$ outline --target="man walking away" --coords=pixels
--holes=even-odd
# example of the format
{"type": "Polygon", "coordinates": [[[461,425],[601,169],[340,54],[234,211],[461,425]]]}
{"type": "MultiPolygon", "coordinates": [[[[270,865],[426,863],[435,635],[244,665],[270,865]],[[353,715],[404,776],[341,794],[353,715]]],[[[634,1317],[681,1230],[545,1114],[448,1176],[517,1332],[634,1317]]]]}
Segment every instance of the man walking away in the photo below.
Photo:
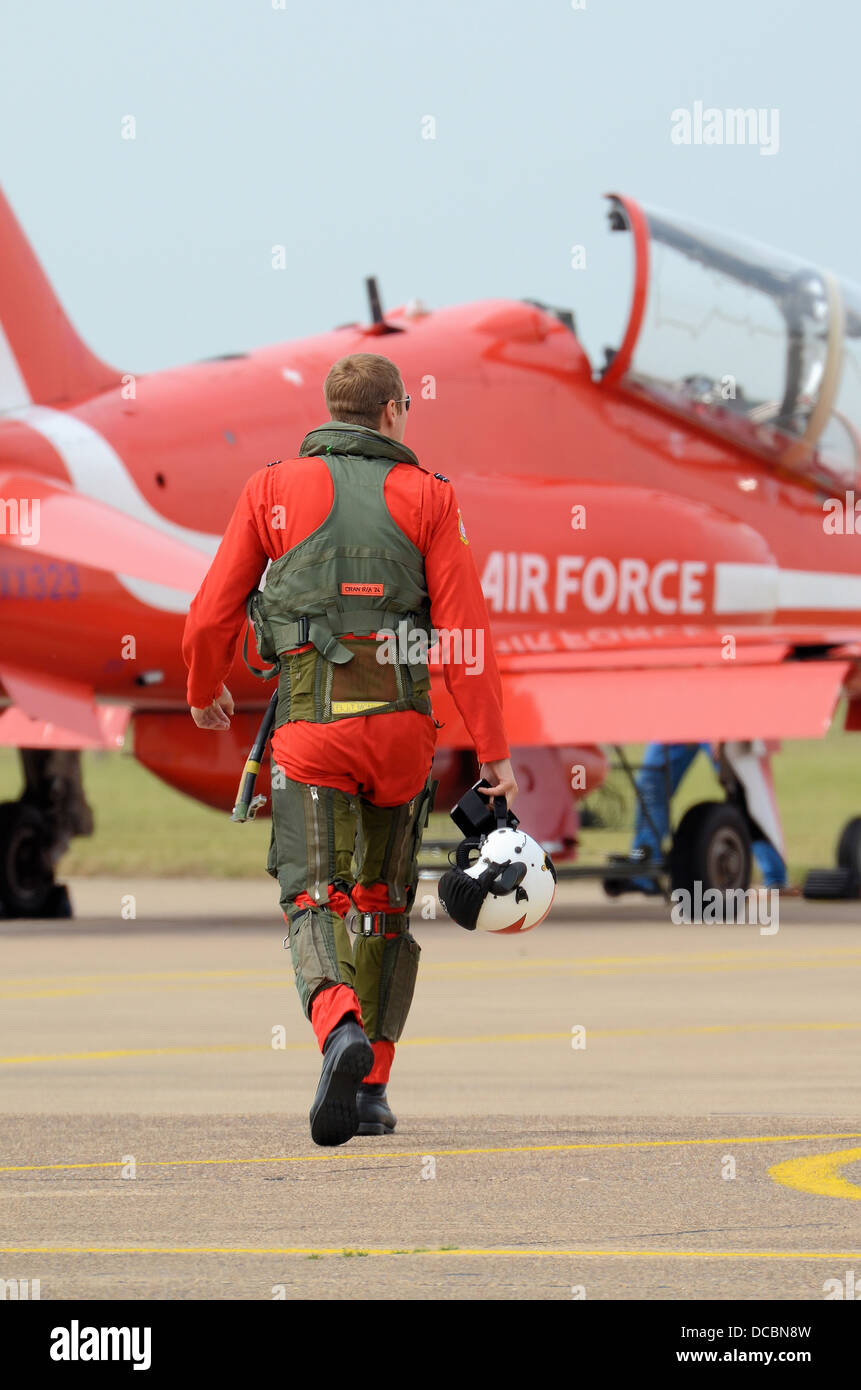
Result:
{"type": "Polygon", "coordinates": [[[319,1145],[339,1145],[358,1133],[391,1134],[396,1122],[387,1100],[387,1082],[413,998],[420,948],[408,928],[418,880],[417,855],[435,789],[430,773],[437,731],[431,708],[426,640],[432,629],[461,634],[460,654],[483,652],[482,664],[450,659],[443,667],[444,680],[463,718],[491,795],[517,795],[503,722],[501,688],[485,601],[454,490],[446,476],[426,470],[403,441],[410,401],[395,363],[378,354],[359,353],[334,363],[324,385],[330,421],[307,434],[296,457],[259,470],[247,482],[208,573],[190,608],[182,643],[188,674],[187,699],[198,728],[227,729],[234,702],[223,682],[233,662],[249,596],[271,560],[264,588],[255,602],[258,648],[281,666],[273,746],[272,834],[267,870],[278,879],[299,997],[323,1053],[322,1073],[310,1114],[312,1139],[319,1145]],[[348,924],[357,935],[351,951],[348,924]]]}

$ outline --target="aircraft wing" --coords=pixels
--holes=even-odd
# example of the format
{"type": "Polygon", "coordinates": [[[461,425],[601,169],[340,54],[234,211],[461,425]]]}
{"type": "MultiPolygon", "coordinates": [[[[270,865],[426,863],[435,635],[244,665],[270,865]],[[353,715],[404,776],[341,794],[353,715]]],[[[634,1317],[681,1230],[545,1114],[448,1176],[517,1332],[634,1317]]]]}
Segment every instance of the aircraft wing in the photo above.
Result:
{"type": "Polygon", "coordinates": [[[79,683],[22,669],[0,657],[0,680],[12,704],[0,714],[0,746],[35,748],[98,748],[115,749],[122,744],[131,711],[127,706],[96,706],[93,689],[79,683]]]}
{"type": "Polygon", "coordinates": [[[20,748],[69,749],[99,748],[116,750],[124,741],[125,730],[131,714],[130,707],[103,706],[96,709],[97,731],[88,735],[50,720],[33,719],[17,707],[9,708],[0,715],[0,746],[20,748]]]}
{"type": "MultiPolygon", "coordinates": [[[[829,728],[851,661],[786,660],[789,649],[772,646],[747,650],[734,661],[721,661],[719,654],[699,664],[692,650],[661,651],[652,661],[646,653],[626,653],[623,661],[586,667],[565,656],[499,657],[507,736],[512,747],[635,742],[710,742],[764,738],[821,738],[829,728]]],[[[470,747],[471,741],[455,705],[440,676],[434,673],[432,693],[435,717],[443,723],[439,738],[440,747],[470,747]]]]}

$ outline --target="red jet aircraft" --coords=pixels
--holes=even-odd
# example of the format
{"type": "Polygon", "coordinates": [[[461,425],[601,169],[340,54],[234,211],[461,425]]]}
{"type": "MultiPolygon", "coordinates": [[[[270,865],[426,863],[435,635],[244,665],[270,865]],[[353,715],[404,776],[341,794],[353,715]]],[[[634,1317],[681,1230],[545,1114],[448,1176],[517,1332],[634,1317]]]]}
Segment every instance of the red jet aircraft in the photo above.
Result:
{"type": "MultiPolygon", "coordinates": [[[[238,708],[229,734],[199,732],[188,716],[180,642],[184,619],[246,477],[275,457],[287,457],[323,418],[322,383],[332,361],[350,352],[379,350],[396,362],[413,397],[409,442],[424,464],[453,478],[486,595],[504,688],[507,730],[521,787],[518,816],[561,859],[575,854],[578,800],[599,785],[608,762],[600,746],[647,740],[719,743],[725,754],[737,842],[687,843],[678,879],[712,853],[736,864],[753,832],[783,846],[761,740],[824,736],[842,688],[849,692],[848,727],[861,728],[861,356],[861,294],[827,273],[760,246],[713,234],[610,194],[610,228],[632,238],[633,282],[629,319],[620,343],[594,368],[580,343],[572,313],[533,302],[493,300],[430,312],[417,302],[382,315],[373,291],[371,320],[305,340],[135,377],[105,365],[86,348],[67,319],[8,204],[0,197],[0,742],[20,748],[27,786],[21,801],[0,806],[0,900],[9,916],[68,912],[52,872],[71,835],[88,829],[76,749],[118,746],[131,715],[135,756],[166,783],[227,811],[270,691],[237,660],[228,682],[238,708]]],[[[437,669],[439,809],[476,777],[469,740],[437,669]]],[[[860,820],[842,854],[861,872],[860,820]]]]}

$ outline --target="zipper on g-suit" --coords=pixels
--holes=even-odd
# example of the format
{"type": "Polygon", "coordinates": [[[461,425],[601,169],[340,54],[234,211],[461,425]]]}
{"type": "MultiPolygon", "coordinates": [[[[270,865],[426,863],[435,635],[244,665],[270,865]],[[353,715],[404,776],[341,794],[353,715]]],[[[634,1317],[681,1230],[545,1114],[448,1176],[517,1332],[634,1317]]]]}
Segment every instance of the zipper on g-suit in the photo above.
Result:
{"type": "Polygon", "coordinates": [[[315,865],[315,878],[314,895],[315,899],[319,904],[320,898],[320,840],[319,817],[319,800],[317,786],[310,786],[310,793],[314,806],[313,814],[314,830],[315,865]]]}

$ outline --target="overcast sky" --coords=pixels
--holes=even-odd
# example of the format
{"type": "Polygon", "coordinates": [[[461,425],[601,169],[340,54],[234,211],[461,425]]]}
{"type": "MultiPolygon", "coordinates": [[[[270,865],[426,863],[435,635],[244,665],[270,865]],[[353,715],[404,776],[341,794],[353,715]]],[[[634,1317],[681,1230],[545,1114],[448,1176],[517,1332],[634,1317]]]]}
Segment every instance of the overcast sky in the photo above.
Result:
{"type": "Polygon", "coordinates": [[[794,252],[860,282],[858,67],[861,11],[842,0],[725,0],[716,5],[668,0],[519,0],[124,0],[0,0],[0,181],[74,323],[93,349],[118,368],[142,372],[222,352],[295,339],[366,315],[364,276],[376,272],[389,307],[418,295],[432,307],[490,297],[534,297],[574,309],[587,337],[624,279],[622,262],[601,259],[606,246],[600,194],[611,189],[794,252]],[[674,144],[672,112],[704,107],[778,110],[776,153],[748,145],[674,144]],[[573,244],[586,246],[587,269],[571,269],[573,244]],[[272,269],[272,246],[286,247],[285,269],[272,269]],[[127,116],[135,118],[135,139],[121,138],[127,116]]]}

